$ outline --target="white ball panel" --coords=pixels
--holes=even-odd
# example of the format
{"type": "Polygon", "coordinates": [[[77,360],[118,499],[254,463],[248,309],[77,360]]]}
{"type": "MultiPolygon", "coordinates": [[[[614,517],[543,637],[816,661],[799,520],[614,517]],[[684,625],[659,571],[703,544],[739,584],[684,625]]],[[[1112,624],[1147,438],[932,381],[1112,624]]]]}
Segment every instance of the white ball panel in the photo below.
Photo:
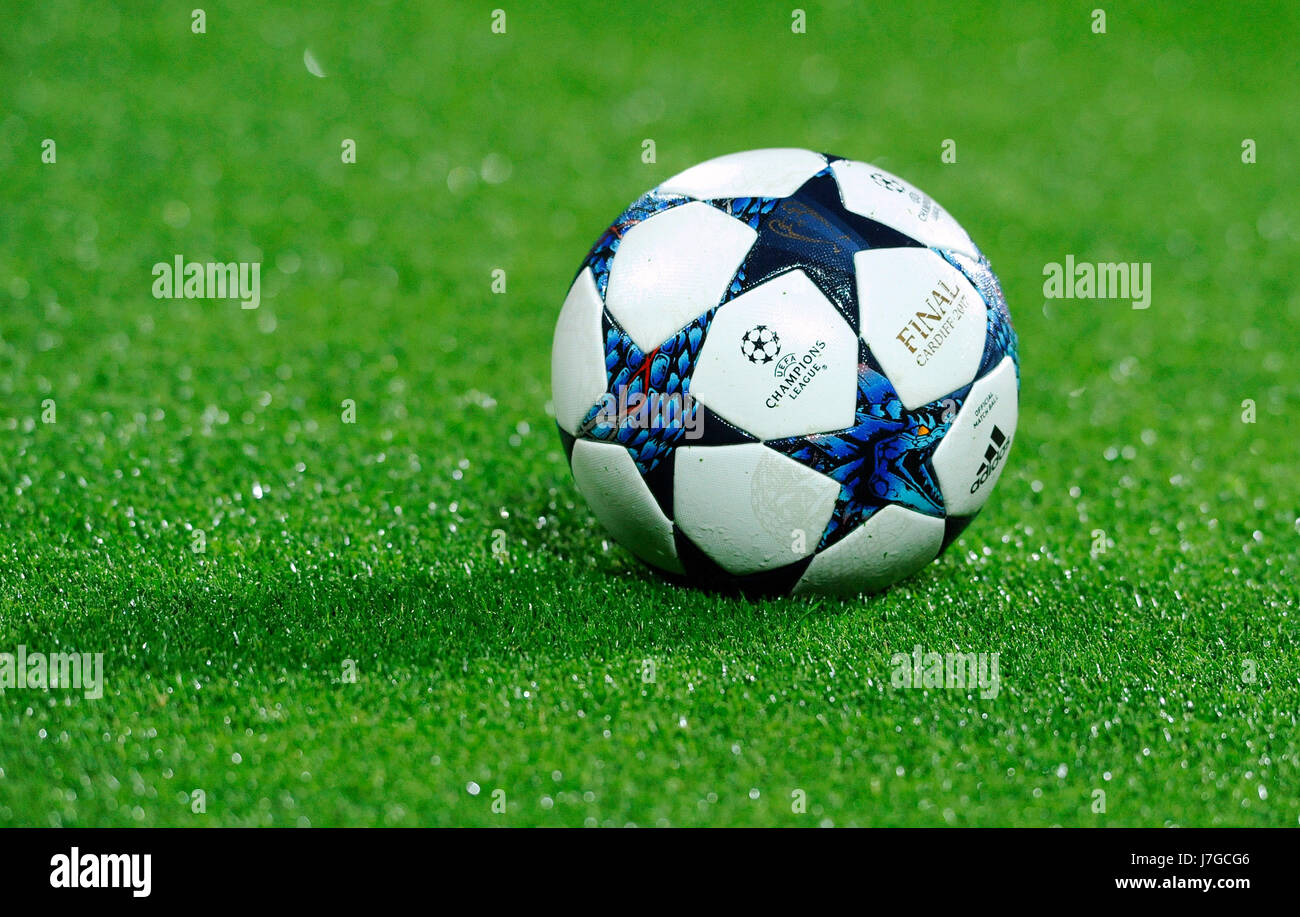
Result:
{"type": "Polygon", "coordinates": [[[816,556],[795,587],[795,593],[814,592],[850,595],[880,591],[893,583],[918,571],[938,555],[946,527],[942,519],[923,515],[897,505],[884,507],[852,532],[816,556]]]}
{"type": "Polygon", "coordinates": [[[908,409],[914,409],[969,384],[978,371],[983,354],[988,321],[986,304],[964,275],[932,250],[919,248],[894,248],[861,250],[854,255],[860,308],[861,334],[908,409]]]}
{"type": "Polygon", "coordinates": [[[837,482],[759,443],[742,445],[681,447],[676,453],[674,479],[674,517],[677,525],[703,551],[729,573],[741,575],[783,567],[813,552],[829,520],[840,488],[837,482]]]}
{"type": "Polygon", "coordinates": [[[1009,355],[973,386],[960,411],[934,453],[932,462],[948,515],[973,515],[983,506],[1001,474],[1016,431],[1018,415],[1018,390],[1014,364],[1009,355]]]}
{"type": "Polygon", "coordinates": [[[758,234],[747,224],[707,204],[693,201],[656,214],[628,229],[612,261],[604,305],[642,351],[649,352],[719,302],[758,234]]]}
{"type": "Polygon", "coordinates": [[[957,250],[976,258],[978,253],[967,232],[932,199],[910,183],[870,164],[840,159],[830,166],[839,186],[843,203],[848,210],[890,226],[928,246],[957,250]]]}
{"type": "Polygon", "coordinates": [[[659,186],[659,191],[668,194],[679,194],[699,199],[747,197],[787,197],[827,165],[823,155],[808,150],[773,148],[736,153],[718,157],[692,167],[667,180],[659,186]]]}
{"type": "Polygon", "coordinates": [[[767,281],[721,306],[711,323],[691,379],[691,395],[732,424],[763,440],[846,429],[854,424],[857,387],[858,349],[855,335],[843,318],[805,273],[797,269],[767,281]]]}
{"type": "Polygon", "coordinates": [[[679,574],[685,572],[676,552],[671,523],[659,507],[626,448],[615,444],[578,440],[574,445],[571,463],[576,485],[599,521],[619,543],[650,564],[679,574]]]}
{"type": "Polygon", "coordinates": [[[607,385],[601,319],[603,306],[590,269],[584,269],[575,280],[561,310],[553,338],[551,370],[552,398],[557,422],[569,435],[574,435],[586,414],[605,392],[607,385]]]}

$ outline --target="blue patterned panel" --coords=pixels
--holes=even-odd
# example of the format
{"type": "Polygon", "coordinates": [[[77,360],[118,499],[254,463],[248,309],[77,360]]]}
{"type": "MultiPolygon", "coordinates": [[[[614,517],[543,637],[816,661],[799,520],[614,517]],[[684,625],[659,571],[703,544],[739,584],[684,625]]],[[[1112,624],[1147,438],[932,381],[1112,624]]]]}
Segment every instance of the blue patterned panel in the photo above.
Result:
{"type": "Polygon", "coordinates": [[[691,373],[716,310],[714,307],[655,350],[645,353],[605,315],[604,321],[606,368],[609,381],[606,397],[590,409],[578,431],[578,437],[618,443],[629,449],[642,474],[651,471],[686,433],[685,418],[672,411],[687,408],[691,373]],[[659,399],[662,409],[651,412],[651,395],[659,399]]]}
{"type": "Polygon", "coordinates": [[[950,427],[969,391],[969,385],[950,397],[907,411],[889,380],[862,360],[859,365],[858,399],[854,426],[844,431],[768,442],[769,446],[841,483],[841,491],[818,549],[834,544],[885,505],[896,504],[926,515],[943,517],[943,498],[931,465],[932,454],[950,427]]]}
{"type": "Polygon", "coordinates": [[[960,253],[936,249],[948,262],[961,271],[978,291],[988,307],[988,324],[985,350],[976,378],[982,377],[1007,355],[1013,359],[1019,384],[1018,339],[1013,327],[1006,300],[1000,285],[987,259],[982,255],[976,260],[960,253]]]}

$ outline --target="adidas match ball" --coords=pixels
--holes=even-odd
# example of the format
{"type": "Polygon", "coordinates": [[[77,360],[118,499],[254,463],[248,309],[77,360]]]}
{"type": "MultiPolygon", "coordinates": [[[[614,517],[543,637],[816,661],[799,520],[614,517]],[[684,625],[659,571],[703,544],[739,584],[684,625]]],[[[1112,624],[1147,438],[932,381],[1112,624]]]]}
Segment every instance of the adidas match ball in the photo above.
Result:
{"type": "Polygon", "coordinates": [[[552,389],[555,417],[578,490],[612,538],[649,565],[698,585],[761,593],[878,591],[927,565],[970,523],[996,485],[1016,433],[1019,374],[1016,338],[998,280],[966,231],[935,201],[907,182],[873,165],[803,150],[767,149],[722,156],[688,169],[639,198],[603,233],[582,263],[561,310],[553,342],[552,389]]]}

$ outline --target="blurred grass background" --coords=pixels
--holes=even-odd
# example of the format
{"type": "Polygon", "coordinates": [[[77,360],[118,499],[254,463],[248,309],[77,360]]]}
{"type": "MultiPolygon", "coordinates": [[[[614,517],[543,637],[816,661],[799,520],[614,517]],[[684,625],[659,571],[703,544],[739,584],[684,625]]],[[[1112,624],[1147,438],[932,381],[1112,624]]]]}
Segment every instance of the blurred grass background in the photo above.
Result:
{"type": "Polygon", "coordinates": [[[0,10],[0,647],[105,653],[105,698],[12,689],[0,692],[0,824],[859,824],[1298,824],[1298,641],[1297,326],[1297,7],[1279,2],[1223,11],[1170,3],[1106,5],[1106,35],[1091,32],[1094,5],[805,3],[807,34],[792,33],[791,5],[695,3],[676,10],[591,3],[506,7],[506,34],[492,34],[492,6],[322,3],[307,9],[239,2],[206,6],[206,34],[191,33],[191,8],[58,2],[0,10]],[[753,602],[668,589],[602,536],[572,485],[547,411],[550,333],[572,273],[594,237],[637,194],[696,161],[740,149],[789,144],[871,161],[918,183],[960,219],[999,270],[1021,338],[1022,428],[996,496],[959,543],[926,572],[879,598],[753,602]],[[1152,262],[1153,305],[1042,299],[1043,265],[1065,258],[1152,262]],[[892,690],[889,657],[922,648],[1001,653],[1002,694],[892,690]],[[179,254],[191,261],[262,261],[262,304],[152,298],[151,266],[179,254]],[[493,269],[507,271],[507,293],[491,293],[493,269]],[[57,163],[41,163],[43,139],[57,142],[57,163]],[[1243,139],[1257,141],[1258,162],[1242,163],[1243,139]]]}

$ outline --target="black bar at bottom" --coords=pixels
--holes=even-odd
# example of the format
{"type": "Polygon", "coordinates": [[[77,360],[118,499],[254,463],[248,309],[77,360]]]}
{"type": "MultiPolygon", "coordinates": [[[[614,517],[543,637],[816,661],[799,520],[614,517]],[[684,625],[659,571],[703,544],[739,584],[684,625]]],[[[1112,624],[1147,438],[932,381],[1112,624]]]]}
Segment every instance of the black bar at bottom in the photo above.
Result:
{"type": "Polygon", "coordinates": [[[865,903],[921,895],[927,905],[948,902],[1124,899],[1183,902],[1194,895],[1227,905],[1259,892],[1281,901],[1294,896],[1296,835],[1283,830],[1204,829],[730,830],[720,831],[498,830],[12,829],[0,832],[0,886],[7,905],[25,898],[133,901],[200,902],[206,905],[275,903],[335,905],[395,893],[421,896],[423,902],[462,901],[470,894],[494,905],[511,896],[523,901],[668,906],[689,887],[724,904],[764,898],[779,890],[815,895],[847,894],[865,903]]]}

